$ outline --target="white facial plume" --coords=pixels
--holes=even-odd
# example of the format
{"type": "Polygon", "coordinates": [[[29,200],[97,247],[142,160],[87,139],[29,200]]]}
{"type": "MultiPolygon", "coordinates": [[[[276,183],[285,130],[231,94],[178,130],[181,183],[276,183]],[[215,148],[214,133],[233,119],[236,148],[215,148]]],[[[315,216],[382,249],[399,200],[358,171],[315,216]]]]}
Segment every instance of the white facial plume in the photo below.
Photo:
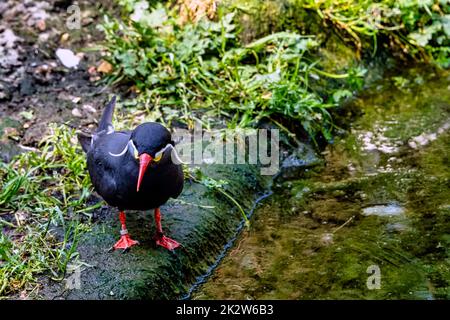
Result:
{"type": "MultiPolygon", "coordinates": [[[[157,162],[161,159],[163,155],[166,150],[171,149],[172,153],[171,154],[171,159],[174,164],[183,164],[184,162],[182,161],[175,148],[172,144],[167,144],[166,146],[156,153],[154,158],[155,162],[157,162]]],[[[124,155],[128,151],[126,150],[132,151],[133,156],[138,159],[138,151],[132,140],[130,139],[125,147],[120,153],[116,154],[109,152],[109,156],[110,155],[114,157],[119,157],[124,155]]]]}

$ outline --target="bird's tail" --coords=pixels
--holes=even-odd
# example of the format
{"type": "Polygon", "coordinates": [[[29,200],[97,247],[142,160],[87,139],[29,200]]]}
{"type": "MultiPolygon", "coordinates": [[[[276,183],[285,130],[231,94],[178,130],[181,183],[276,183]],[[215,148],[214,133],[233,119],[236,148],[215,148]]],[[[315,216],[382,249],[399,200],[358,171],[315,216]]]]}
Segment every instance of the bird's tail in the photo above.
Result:
{"type": "Polygon", "coordinates": [[[105,132],[109,132],[114,131],[114,128],[112,124],[112,119],[116,102],[116,96],[113,96],[111,100],[107,105],[104,111],[97,130],[96,132],[99,133],[103,131],[105,132]]]}

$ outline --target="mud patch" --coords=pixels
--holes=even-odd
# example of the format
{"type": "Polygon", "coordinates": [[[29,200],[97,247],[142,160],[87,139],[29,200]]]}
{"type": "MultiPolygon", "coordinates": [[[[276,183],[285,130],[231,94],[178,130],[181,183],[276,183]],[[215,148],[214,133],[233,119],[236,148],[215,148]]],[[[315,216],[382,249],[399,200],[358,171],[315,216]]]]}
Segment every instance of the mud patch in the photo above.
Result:
{"type": "Polygon", "coordinates": [[[68,30],[65,23],[67,15],[66,6],[58,1],[28,1],[9,0],[1,3],[0,12],[2,18],[0,25],[0,115],[1,119],[11,119],[21,124],[16,127],[18,134],[14,139],[2,132],[2,142],[1,157],[8,161],[15,152],[8,149],[19,149],[23,147],[35,147],[45,134],[47,124],[52,122],[65,123],[70,126],[80,128],[95,124],[91,111],[81,112],[79,116],[75,116],[72,111],[77,107],[83,109],[86,104],[92,109],[102,109],[107,100],[110,90],[93,81],[88,71],[89,67],[98,65],[101,60],[100,52],[91,51],[84,53],[80,51],[87,49],[87,44],[94,44],[102,39],[102,35],[95,27],[95,21],[99,7],[112,5],[104,1],[78,1],[82,15],[82,30],[68,30]],[[82,60],[77,70],[64,67],[57,58],[56,51],[59,47],[71,49],[82,60]],[[66,99],[69,95],[73,99],[66,99]]]}

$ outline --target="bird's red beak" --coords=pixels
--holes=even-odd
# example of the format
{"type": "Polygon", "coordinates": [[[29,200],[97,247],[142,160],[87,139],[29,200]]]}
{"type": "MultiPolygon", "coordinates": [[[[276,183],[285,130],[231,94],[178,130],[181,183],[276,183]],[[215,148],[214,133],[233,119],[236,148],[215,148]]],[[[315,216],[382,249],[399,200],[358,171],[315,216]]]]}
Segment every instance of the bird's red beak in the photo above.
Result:
{"type": "Polygon", "coordinates": [[[139,192],[140,186],[143,178],[148,166],[151,162],[153,159],[151,156],[145,153],[144,153],[139,156],[139,173],[137,185],[137,192],[139,192]]]}

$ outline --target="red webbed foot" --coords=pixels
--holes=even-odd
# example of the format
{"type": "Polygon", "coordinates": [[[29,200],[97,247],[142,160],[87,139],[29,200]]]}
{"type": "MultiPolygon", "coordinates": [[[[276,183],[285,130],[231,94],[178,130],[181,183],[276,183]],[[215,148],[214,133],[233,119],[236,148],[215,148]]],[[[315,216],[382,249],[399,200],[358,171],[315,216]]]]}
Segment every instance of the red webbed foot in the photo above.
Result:
{"type": "Polygon", "coordinates": [[[173,250],[179,247],[181,245],[178,242],[170,238],[169,238],[162,234],[157,233],[154,237],[154,239],[157,245],[161,246],[169,250],[173,250]]]}
{"type": "Polygon", "coordinates": [[[153,239],[155,240],[156,244],[165,248],[169,250],[173,250],[179,247],[180,245],[178,242],[165,236],[163,233],[161,223],[161,216],[160,209],[156,208],[154,212],[155,215],[156,233],[153,239]]]}
{"type": "Polygon", "coordinates": [[[121,236],[114,246],[110,248],[110,252],[111,251],[119,249],[123,249],[125,251],[132,247],[134,245],[138,245],[139,243],[140,242],[134,240],[130,237],[126,228],[126,222],[125,224],[126,217],[124,212],[120,211],[119,217],[121,224],[121,230],[120,232],[121,236]]]}
{"type": "Polygon", "coordinates": [[[128,234],[129,233],[124,233],[126,234],[122,234],[120,238],[112,248],[112,249],[116,250],[118,249],[122,249],[126,250],[130,248],[135,245],[138,245],[139,243],[139,242],[132,239],[131,238],[128,234]]]}

